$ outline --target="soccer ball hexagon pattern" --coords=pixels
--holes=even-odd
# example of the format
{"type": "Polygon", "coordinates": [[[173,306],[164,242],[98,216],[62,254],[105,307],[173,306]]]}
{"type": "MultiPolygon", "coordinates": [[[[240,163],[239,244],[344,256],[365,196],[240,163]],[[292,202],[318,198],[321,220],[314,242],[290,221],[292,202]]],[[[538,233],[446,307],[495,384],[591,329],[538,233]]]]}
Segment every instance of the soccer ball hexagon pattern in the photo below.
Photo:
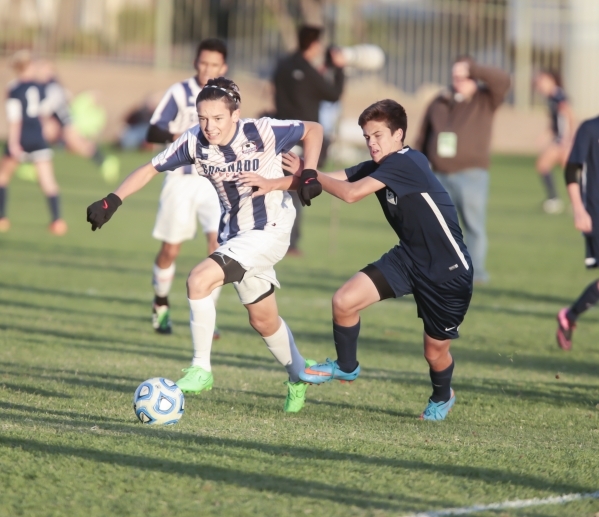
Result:
{"type": "Polygon", "coordinates": [[[177,385],[171,380],[163,378],[151,378],[141,383],[136,390],[133,399],[133,408],[137,417],[143,424],[158,425],[169,425],[176,424],[180,419],[184,412],[184,395],[177,385]]]}

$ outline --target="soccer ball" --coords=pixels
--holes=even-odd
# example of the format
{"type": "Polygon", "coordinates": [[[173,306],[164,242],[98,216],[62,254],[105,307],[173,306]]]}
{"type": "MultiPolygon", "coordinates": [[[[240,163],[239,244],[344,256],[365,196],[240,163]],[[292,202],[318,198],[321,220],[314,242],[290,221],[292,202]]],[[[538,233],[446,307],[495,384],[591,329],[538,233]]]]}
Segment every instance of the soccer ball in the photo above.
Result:
{"type": "Polygon", "coordinates": [[[160,425],[169,425],[176,424],[180,419],[184,412],[184,395],[177,385],[173,381],[163,378],[151,378],[141,383],[136,390],[133,399],[133,408],[137,417],[143,424],[160,425]]]}

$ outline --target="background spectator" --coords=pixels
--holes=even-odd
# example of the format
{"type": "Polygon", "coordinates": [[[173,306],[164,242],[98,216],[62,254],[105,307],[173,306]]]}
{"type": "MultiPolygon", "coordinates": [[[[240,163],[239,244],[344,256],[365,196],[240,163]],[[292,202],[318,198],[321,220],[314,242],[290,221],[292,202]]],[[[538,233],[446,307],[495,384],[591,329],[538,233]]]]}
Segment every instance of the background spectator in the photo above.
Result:
{"type": "Polygon", "coordinates": [[[470,57],[460,57],[454,63],[452,69],[452,84],[450,88],[442,91],[430,104],[425,114],[415,146],[427,156],[437,176],[450,195],[462,220],[466,241],[473,263],[475,283],[486,283],[489,278],[485,265],[487,250],[486,219],[488,193],[491,132],[494,114],[502,102],[510,86],[510,76],[500,69],[478,65],[470,57]]]}

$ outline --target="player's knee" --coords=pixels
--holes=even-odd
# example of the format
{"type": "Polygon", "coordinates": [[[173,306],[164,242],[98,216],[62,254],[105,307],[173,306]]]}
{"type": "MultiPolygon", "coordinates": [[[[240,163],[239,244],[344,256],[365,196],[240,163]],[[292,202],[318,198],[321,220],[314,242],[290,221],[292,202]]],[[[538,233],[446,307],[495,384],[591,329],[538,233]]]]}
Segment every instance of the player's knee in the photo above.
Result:
{"type": "Polygon", "coordinates": [[[168,262],[170,266],[175,260],[179,253],[179,245],[175,245],[164,243],[160,251],[160,258],[162,262],[168,262]]]}
{"type": "Polygon", "coordinates": [[[191,299],[195,299],[204,298],[210,295],[212,291],[212,282],[199,272],[192,270],[188,277],[187,281],[187,285],[188,297],[191,299]]]}
{"type": "Polygon", "coordinates": [[[341,287],[334,295],[332,301],[333,315],[346,315],[350,313],[354,312],[350,297],[346,291],[341,287]]]}
{"type": "Polygon", "coordinates": [[[249,320],[250,324],[261,336],[266,337],[271,336],[276,333],[280,326],[280,321],[278,317],[274,318],[269,315],[263,315],[249,314],[249,320]]]}

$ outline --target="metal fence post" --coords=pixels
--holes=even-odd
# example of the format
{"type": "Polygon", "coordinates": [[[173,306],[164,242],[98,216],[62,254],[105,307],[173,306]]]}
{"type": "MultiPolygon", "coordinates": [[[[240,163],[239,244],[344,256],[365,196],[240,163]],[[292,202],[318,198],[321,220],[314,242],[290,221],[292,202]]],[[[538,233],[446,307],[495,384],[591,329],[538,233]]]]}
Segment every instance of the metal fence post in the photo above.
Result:
{"type": "Polygon", "coordinates": [[[170,67],[171,63],[172,32],[174,9],[173,0],[156,0],[155,15],[154,60],[154,66],[158,69],[165,69],[170,67]]]}
{"type": "Polygon", "coordinates": [[[532,8],[530,0],[515,0],[511,2],[512,10],[511,14],[514,27],[514,48],[515,52],[514,67],[514,102],[516,107],[520,109],[528,109],[531,104],[532,57],[532,8]]]}
{"type": "Polygon", "coordinates": [[[599,2],[595,0],[570,0],[570,31],[564,59],[565,81],[566,90],[571,96],[577,115],[583,118],[596,116],[599,111],[599,72],[598,68],[599,58],[599,2]]]}

